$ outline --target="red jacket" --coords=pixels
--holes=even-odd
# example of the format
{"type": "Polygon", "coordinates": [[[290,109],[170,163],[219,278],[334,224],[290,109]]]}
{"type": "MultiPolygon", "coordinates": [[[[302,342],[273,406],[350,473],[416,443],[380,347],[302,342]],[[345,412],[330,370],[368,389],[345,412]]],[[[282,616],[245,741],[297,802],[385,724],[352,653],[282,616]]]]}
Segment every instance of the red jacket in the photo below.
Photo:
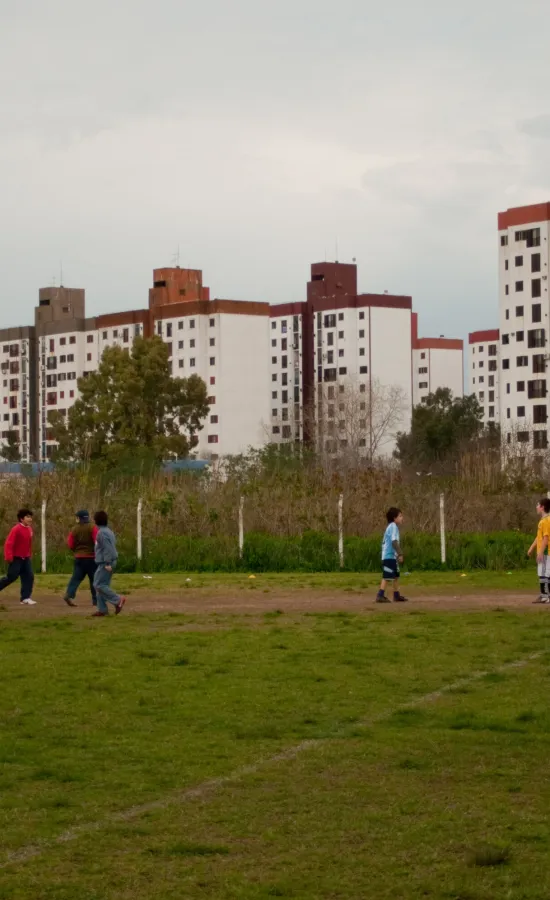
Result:
{"type": "Polygon", "coordinates": [[[12,528],[5,542],[4,549],[5,562],[11,563],[15,557],[26,558],[30,558],[32,554],[32,545],[33,531],[30,526],[25,526],[20,522],[12,528]]]}

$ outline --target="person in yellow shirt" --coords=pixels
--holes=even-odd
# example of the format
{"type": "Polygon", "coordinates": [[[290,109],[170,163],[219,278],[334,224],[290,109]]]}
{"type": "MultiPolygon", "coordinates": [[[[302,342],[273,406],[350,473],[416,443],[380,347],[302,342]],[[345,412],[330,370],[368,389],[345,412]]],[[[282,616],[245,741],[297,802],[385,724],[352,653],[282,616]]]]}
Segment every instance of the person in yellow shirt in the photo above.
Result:
{"type": "Polygon", "coordinates": [[[533,602],[538,603],[550,603],[549,583],[550,579],[550,564],[548,554],[550,539],[550,499],[543,498],[537,505],[537,512],[540,518],[536,538],[527,553],[530,557],[536,548],[538,573],[540,590],[539,597],[533,602]]]}

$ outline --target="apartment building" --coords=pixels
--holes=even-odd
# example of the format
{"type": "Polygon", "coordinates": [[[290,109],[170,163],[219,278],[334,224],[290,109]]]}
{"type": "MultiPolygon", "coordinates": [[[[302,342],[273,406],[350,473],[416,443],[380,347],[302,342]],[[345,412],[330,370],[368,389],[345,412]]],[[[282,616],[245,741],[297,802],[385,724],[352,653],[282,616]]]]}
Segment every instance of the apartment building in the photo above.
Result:
{"type": "Polygon", "coordinates": [[[437,338],[418,338],[418,314],[412,312],[413,391],[413,401],[415,406],[422,402],[428,394],[433,393],[440,387],[449,387],[455,397],[462,397],[464,392],[464,349],[462,340],[446,338],[442,335],[437,338]]]}
{"type": "Polygon", "coordinates": [[[500,421],[500,333],[498,329],[470,332],[469,337],[470,356],[468,370],[469,394],[475,395],[483,410],[483,421],[485,425],[496,424],[500,421]]]}
{"type": "Polygon", "coordinates": [[[154,270],[147,308],[87,317],[84,290],[60,286],[40,289],[34,326],[0,331],[1,403],[3,407],[3,441],[10,430],[16,434],[24,461],[50,459],[55,448],[50,422],[54,411],[65,417],[79,396],[78,381],[97,369],[106,348],[117,346],[130,350],[136,337],[158,335],[166,344],[174,377],[198,374],[208,386],[210,411],[199,437],[197,452],[202,456],[237,454],[266,443],[310,440],[334,454],[353,443],[364,454],[392,451],[394,433],[409,427],[415,388],[413,353],[418,353],[419,368],[424,366],[424,353],[428,353],[428,386],[447,384],[458,394],[460,380],[450,361],[462,356],[461,341],[418,339],[411,297],[357,293],[357,266],[337,263],[314,263],[304,302],[270,304],[211,298],[199,270],[168,268],[154,270]],[[377,431],[377,416],[386,415],[390,397],[398,398],[382,441],[368,436],[377,431]]]}
{"type": "Polygon", "coordinates": [[[548,380],[547,375],[549,319],[550,311],[548,289],[550,203],[510,209],[498,215],[499,247],[499,301],[501,374],[500,385],[500,420],[509,441],[513,440],[527,445],[534,450],[544,450],[548,446],[547,413],[548,380]]]}

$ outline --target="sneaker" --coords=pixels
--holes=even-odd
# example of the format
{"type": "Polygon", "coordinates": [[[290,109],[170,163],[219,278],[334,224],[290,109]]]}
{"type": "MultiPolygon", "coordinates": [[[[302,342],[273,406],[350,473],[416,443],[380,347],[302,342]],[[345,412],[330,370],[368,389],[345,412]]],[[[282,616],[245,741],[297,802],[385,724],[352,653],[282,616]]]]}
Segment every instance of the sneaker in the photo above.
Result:
{"type": "Polygon", "coordinates": [[[409,602],[408,599],[399,593],[398,594],[394,594],[394,599],[393,597],[394,602],[409,602]]]}
{"type": "Polygon", "coordinates": [[[27,599],[23,599],[19,602],[23,605],[27,605],[30,606],[37,605],[35,601],[30,598],[25,598],[27,599]]]}
{"type": "Polygon", "coordinates": [[[97,611],[92,614],[92,617],[104,617],[108,616],[108,613],[107,612],[103,612],[97,611]]]}
{"type": "Polygon", "coordinates": [[[390,603],[391,601],[387,596],[383,595],[377,595],[376,600],[377,603],[390,603]]]}
{"type": "Polygon", "coordinates": [[[123,596],[122,595],[118,604],[115,608],[115,614],[118,615],[121,613],[124,606],[126,602],[127,598],[123,596]]]}
{"type": "Polygon", "coordinates": [[[544,604],[548,603],[550,598],[546,595],[545,594],[541,594],[533,601],[531,601],[535,604],[544,604]]]}
{"type": "Polygon", "coordinates": [[[66,604],[71,607],[76,607],[76,604],[72,598],[66,595],[63,598],[66,604]]]}

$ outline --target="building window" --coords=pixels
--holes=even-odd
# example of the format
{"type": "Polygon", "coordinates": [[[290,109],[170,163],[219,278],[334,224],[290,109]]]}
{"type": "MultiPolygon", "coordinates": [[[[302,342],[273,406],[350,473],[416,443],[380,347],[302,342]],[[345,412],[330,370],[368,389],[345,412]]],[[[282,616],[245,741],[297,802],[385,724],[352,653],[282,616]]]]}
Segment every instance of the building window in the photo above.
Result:
{"type": "Polygon", "coordinates": [[[547,405],[533,405],[533,422],[536,424],[546,424],[547,420],[547,405]]]}
{"type": "Polygon", "coordinates": [[[529,432],[527,431],[522,431],[517,433],[517,441],[520,442],[528,442],[529,440],[529,432]]]}
{"type": "Polygon", "coordinates": [[[74,354],[71,354],[67,355],[67,362],[70,363],[74,362],[74,354]]]}
{"type": "MultiPolygon", "coordinates": [[[[129,340],[129,329],[124,327],[123,332],[123,342],[128,344],[129,340]]],[[[171,336],[171,329],[170,332],[169,336],[171,336]]]]}
{"type": "Polygon", "coordinates": [[[277,344],[277,340],[276,339],[272,339],[271,344],[272,348],[276,348],[277,344]]]}
{"type": "Polygon", "coordinates": [[[184,341],[182,340],[178,342],[178,348],[179,350],[183,350],[184,348],[184,341]]]}
{"type": "Polygon", "coordinates": [[[529,399],[541,399],[546,397],[547,392],[545,379],[538,379],[527,382],[528,396],[529,399]]]}
{"type": "Polygon", "coordinates": [[[517,367],[527,366],[528,364],[528,357],[526,356],[518,356],[516,359],[516,363],[517,367]]]}
{"type": "Polygon", "coordinates": [[[488,379],[488,383],[489,387],[494,387],[494,384],[495,380],[494,376],[489,376],[488,379]]]}
{"type": "Polygon", "coordinates": [[[359,314],[359,319],[364,321],[365,315],[364,311],[360,311],[359,314]]]}
{"type": "Polygon", "coordinates": [[[523,292],[523,281],[516,281],[515,284],[515,291],[518,292],[523,292]]]}
{"type": "Polygon", "coordinates": [[[214,345],[215,347],[215,338],[210,338],[209,341],[209,346],[213,347],[214,345]]]}
{"type": "Polygon", "coordinates": [[[338,315],[338,319],[339,321],[343,321],[344,317],[344,315],[341,311],[338,315]]]}
{"type": "Polygon", "coordinates": [[[511,416],[511,412],[510,408],[507,408],[506,412],[506,416],[509,420],[511,416]]]}
{"type": "Polygon", "coordinates": [[[509,262],[506,258],[505,262],[505,266],[504,266],[506,271],[508,271],[509,267],[509,262]]]}
{"type": "Polygon", "coordinates": [[[276,365],[277,363],[277,358],[276,356],[272,356],[272,365],[276,365]]]}
{"type": "Polygon", "coordinates": [[[545,332],[543,328],[528,330],[528,348],[539,348],[545,346],[545,332]]]}
{"type": "Polygon", "coordinates": [[[282,430],[282,438],[287,439],[291,437],[291,426],[289,425],[283,425],[282,430]]]}
{"type": "MultiPolygon", "coordinates": [[[[533,373],[544,373],[546,370],[545,358],[544,354],[535,354],[532,358],[532,369],[533,373]]],[[[525,357],[526,363],[527,365],[527,357],[525,357]]]]}
{"type": "Polygon", "coordinates": [[[337,375],[336,368],[324,368],[324,382],[331,382],[336,381],[337,375]]]}
{"type": "MultiPolygon", "coordinates": [[[[334,362],[334,351],[330,350],[332,351],[327,351],[327,363],[329,364],[333,364],[334,362]]],[[[320,354],[320,357],[319,362],[323,361],[322,360],[322,354],[320,354]]]]}
{"type": "Polygon", "coordinates": [[[196,341],[194,340],[196,339],[191,339],[189,343],[191,349],[195,348],[196,341]]]}
{"type": "Polygon", "coordinates": [[[483,383],[484,383],[484,376],[480,376],[479,379],[478,378],[480,384],[483,383]]]}
{"type": "Polygon", "coordinates": [[[339,358],[343,358],[344,356],[344,349],[339,349],[338,354],[339,358]]]}
{"type": "Polygon", "coordinates": [[[533,279],[531,283],[531,292],[533,298],[541,298],[541,279],[539,278],[537,279],[533,279]]]}
{"type": "Polygon", "coordinates": [[[344,339],[344,333],[343,331],[339,331],[338,334],[338,338],[341,339],[339,340],[344,339]]]}
{"type": "Polygon", "coordinates": [[[93,336],[94,335],[91,334],[87,335],[87,343],[93,343],[93,336]]]}
{"type": "Polygon", "coordinates": [[[216,377],[211,375],[209,381],[210,385],[215,385],[216,383],[216,377]]]}
{"type": "Polygon", "coordinates": [[[103,340],[107,340],[108,338],[108,333],[107,331],[103,331],[102,334],[102,338],[103,340]]]}
{"type": "Polygon", "coordinates": [[[286,356],[282,356],[281,361],[281,367],[284,369],[288,367],[288,357],[286,356]]]}
{"type": "Polygon", "coordinates": [[[213,424],[218,424],[218,415],[211,415],[210,418],[210,423],[213,424]]]}
{"type": "Polygon", "coordinates": [[[273,321],[272,320],[271,325],[272,330],[276,329],[276,323],[277,322],[273,321]]]}
{"type": "Polygon", "coordinates": [[[428,368],[426,367],[421,367],[418,369],[418,373],[421,374],[427,374],[428,370],[428,368]]]}
{"type": "Polygon", "coordinates": [[[280,432],[280,427],[278,426],[273,426],[272,430],[272,434],[279,434],[280,432]]]}
{"type": "Polygon", "coordinates": [[[509,359],[503,359],[502,364],[503,371],[509,369],[509,359]]]}
{"type": "Polygon", "coordinates": [[[506,393],[509,394],[510,394],[511,386],[508,382],[506,385],[506,393]]]}
{"type": "Polygon", "coordinates": [[[507,246],[508,244],[508,236],[506,235],[501,235],[500,239],[500,243],[502,247],[507,246]]]}
{"type": "MultiPolygon", "coordinates": [[[[509,285],[505,285],[505,295],[509,295],[509,285]]],[[[508,318],[508,310],[505,312],[507,313],[506,318],[508,318]]]]}
{"type": "Polygon", "coordinates": [[[214,318],[210,318],[209,321],[209,326],[211,327],[215,327],[215,320],[214,318]]]}
{"type": "Polygon", "coordinates": [[[497,347],[494,343],[493,345],[489,345],[488,350],[488,355],[492,357],[496,356],[497,354],[497,347]]]}
{"type": "Polygon", "coordinates": [[[517,384],[517,391],[520,392],[525,391],[525,382],[523,381],[518,381],[517,384]]]}
{"type": "Polygon", "coordinates": [[[484,391],[480,391],[479,394],[479,400],[483,402],[484,400],[484,391]]]}
{"type": "Polygon", "coordinates": [[[522,317],[524,314],[524,307],[522,306],[516,306],[516,310],[515,313],[516,317],[522,317]]]}
{"type": "Polygon", "coordinates": [[[340,367],[339,370],[339,375],[342,376],[347,375],[347,367],[340,367]]]}
{"type": "Polygon", "coordinates": [[[288,347],[288,342],[287,338],[283,338],[281,341],[281,350],[283,351],[287,351],[288,347]]]}
{"type": "Polygon", "coordinates": [[[118,338],[118,329],[114,329],[113,332],[113,338],[118,338]]]}
{"type": "Polygon", "coordinates": [[[335,314],[331,314],[329,315],[325,315],[324,318],[324,327],[327,328],[332,328],[336,327],[336,316],[335,314]]]}
{"type": "MultiPolygon", "coordinates": [[[[59,357],[59,360],[60,364],[66,363],[67,359],[66,355],[63,355],[59,357]]],[[[48,361],[49,363],[49,360],[48,361]]]]}
{"type": "Polygon", "coordinates": [[[92,359],[92,355],[91,353],[87,353],[87,360],[89,363],[92,359]]]}
{"type": "Polygon", "coordinates": [[[546,449],[548,445],[547,431],[535,430],[533,434],[533,443],[534,449],[546,449]]]}
{"type": "Polygon", "coordinates": [[[183,320],[179,320],[181,321],[178,321],[178,330],[183,330],[184,326],[184,324],[183,320]]]}
{"type": "Polygon", "coordinates": [[[505,345],[509,344],[509,335],[507,334],[503,334],[502,337],[502,344],[505,345]]]}
{"type": "Polygon", "coordinates": [[[189,323],[189,327],[192,329],[196,328],[195,327],[195,320],[193,319],[191,319],[189,323]]]}
{"type": "Polygon", "coordinates": [[[190,365],[190,367],[195,367],[196,363],[196,359],[195,358],[191,358],[189,363],[190,365]]]}
{"type": "Polygon", "coordinates": [[[365,348],[360,348],[359,351],[359,356],[365,356],[365,348]]]}
{"type": "Polygon", "coordinates": [[[541,323],[541,304],[532,304],[532,323],[541,323]]]}
{"type": "Polygon", "coordinates": [[[521,342],[524,341],[524,331],[517,331],[516,334],[516,340],[517,342],[521,342]]]}
{"type": "Polygon", "coordinates": [[[211,444],[217,444],[218,442],[218,435],[208,435],[208,443],[211,444]]]}
{"type": "Polygon", "coordinates": [[[70,398],[74,398],[75,393],[74,390],[70,390],[69,394],[70,398]]]}
{"type": "Polygon", "coordinates": [[[362,330],[359,330],[359,338],[362,339],[365,337],[365,332],[362,328],[362,330]]]}
{"type": "Polygon", "coordinates": [[[495,408],[494,406],[490,406],[488,409],[488,414],[489,418],[494,418],[495,414],[495,408]]]}
{"type": "Polygon", "coordinates": [[[520,255],[515,257],[515,266],[518,267],[522,267],[523,265],[523,256],[520,255]]]}
{"type": "Polygon", "coordinates": [[[419,385],[419,389],[427,389],[428,387],[428,382],[420,382],[419,385]]]}
{"type": "Polygon", "coordinates": [[[327,345],[330,346],[334,346],[334,334],[335,333],[331,332],[327,334],[327,345]]]}
{"type": "Polygon", "coordinates": [[[180,369],[184,368],[184,360],[182,359],[180,359],[178,364],[180,369]]]}
{"type": "Polygon", "coordinates": [[[281,333],[287,334],[287,322],[286,320],[282,320],[281,323],[281,333]]]}
{"type": "Polygon", "coordinates": [[[494,402],[495,398],[495,392],[493,391],[489,391],[488,397],[489,403],[494,402]]]}
{"type": "Polygon", "coordinates": [[[209,363],[212,367],[213,366],[216,364],[216,358],[214,357],[210,357],[209,363]]]}
{"type": "Polygon", "coordinates": [[[541,270],[541,253],[536,253],[531,256],[531,273],[539,273],[541,270]]]}

